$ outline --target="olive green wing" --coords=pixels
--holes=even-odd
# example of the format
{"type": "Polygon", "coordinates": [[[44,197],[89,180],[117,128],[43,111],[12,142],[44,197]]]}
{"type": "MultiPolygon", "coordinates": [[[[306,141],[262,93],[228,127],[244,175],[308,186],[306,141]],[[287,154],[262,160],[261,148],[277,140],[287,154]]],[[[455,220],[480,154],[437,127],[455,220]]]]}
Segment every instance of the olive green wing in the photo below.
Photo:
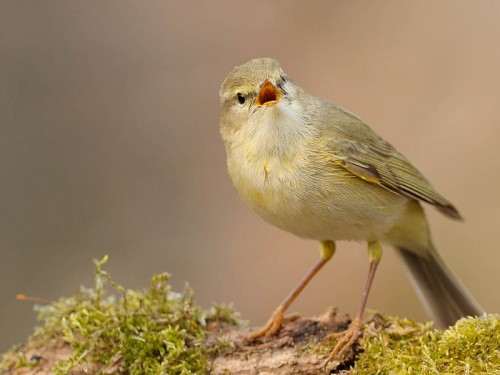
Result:
{"type": "Polygon", "coordinates": [[[360,120],[353,116],[348,123],[344,122],[340,125],[335,126],[336,137],[331,146],[336,156],[336,162],[353,174],[371,183],[377,184],[389,190],[413,199],[424,201],[435,206],[440,211],[451,218],[461,219],[460,215],[453,205],[438,193],[421,173],[400,153],[390,144],[378,136],[366,125],[360,120]]]}

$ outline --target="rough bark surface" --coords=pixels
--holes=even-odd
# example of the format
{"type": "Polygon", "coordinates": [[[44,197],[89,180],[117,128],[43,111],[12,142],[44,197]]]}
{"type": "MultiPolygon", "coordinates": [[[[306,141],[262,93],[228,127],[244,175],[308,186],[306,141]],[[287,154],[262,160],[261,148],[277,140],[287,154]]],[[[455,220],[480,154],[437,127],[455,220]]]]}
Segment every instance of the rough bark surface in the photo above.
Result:
{"type": "MultiPolygon", "coordinates": [[[[304,375],[325,373],[325,361],[329,354],[329,350],[318,350],[318,344],[325,341],[327,335],[345,330],[348,326],[350,319],[348,315],[344,314],[337,315],[330,310],[318,318],[301,318],[285,324],[277,336],[270,338],[264,338],[251,343],[246,342],[249,330],[235,330],[224,333],[235,346],[236,350],[227,355],[222,355],[214,358],[212,365],[212,373],[216,375],[231,374],[252,375],[287,374],[292,375],[299,374],[304,375]]],[[[352,360],[355,352],[350,352],[345,361],[348,362],[352,360]]],[[[337,365],[337,370],[341,370],[341,367],[337,365]]]]}

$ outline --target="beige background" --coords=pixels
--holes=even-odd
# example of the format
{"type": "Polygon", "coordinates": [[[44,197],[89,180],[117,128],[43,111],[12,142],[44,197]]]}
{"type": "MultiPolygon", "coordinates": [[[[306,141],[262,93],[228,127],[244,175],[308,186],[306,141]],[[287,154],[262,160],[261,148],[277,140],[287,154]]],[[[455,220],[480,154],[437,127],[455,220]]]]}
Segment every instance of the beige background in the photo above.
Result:
{"type": "MultiPolygon", "coordinates": [[[[176,290],[189,280],[201,305],[209,306],[212,301],[231,301],[253,325],[261,324],[318,256],[317,245],[275,229],[252,214],[238,198],[226,174],[224,149],[218,133],[219,85],[232,67],[256,56],[272,56],[280,60],[286,71],[311,93],[331,99],[363,117],[375,130],[403,151],[460,210],[467,222],[455,223],[428,208],[434,239],[442,255],[488,311],[499,311],[500,217],[500,108],[500,2],[496,1],[342,1],[217,1],[186,2],[150,1],[1,2],[0,12],[0,350],[23,339],[36,321],[30,302],[15,301],[17,292],[53,299],[73,292],[81,285],[93,285],[93,258],[110,254],[109,269],[118,281],[133,289],[147,287],[151,274],[169,270],[176,290]]],[[[336,256],[291,309],[306,314],[318,314],[331,304],[351,313],[356,310],[368,266],[364,245],[342,243],[336,256]]],[[[424,316],[394,252],[387,248],[368,307],[423,320],[424,316]]]]}

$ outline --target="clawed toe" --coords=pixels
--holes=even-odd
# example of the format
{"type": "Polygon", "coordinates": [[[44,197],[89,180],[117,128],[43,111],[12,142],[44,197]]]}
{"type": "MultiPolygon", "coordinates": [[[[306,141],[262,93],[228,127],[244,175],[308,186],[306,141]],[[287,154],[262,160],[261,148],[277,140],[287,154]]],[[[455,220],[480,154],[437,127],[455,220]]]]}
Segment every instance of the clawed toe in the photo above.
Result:
{"type": "Polygon", "coordinates": [[[333,361],[342,361],[348,351],[356,342],[360,335],[362,331],[362,327],[361,323],[359,319],[355,319],[346,331],[341,332],[328,335],[327,339],[333,338],[337,338],[341,336],[341,338],[338,342],[333,350],[325,362],[325,371],[328,364],[333,361]]]}
{"type": "Polygon", "coordinates": [[[282,308],[277,308],[274,312],[269,320],[263,328],[257,331],[250,334],[247,340],[249,342],[255,341],[255,340],[264,336],[269,337],[274,336],[278,332],[280,328],[284,323],[293,321],[301,317],[297,314],[293,314],[289,316],[284,317],[284,312],[282,308]]]}

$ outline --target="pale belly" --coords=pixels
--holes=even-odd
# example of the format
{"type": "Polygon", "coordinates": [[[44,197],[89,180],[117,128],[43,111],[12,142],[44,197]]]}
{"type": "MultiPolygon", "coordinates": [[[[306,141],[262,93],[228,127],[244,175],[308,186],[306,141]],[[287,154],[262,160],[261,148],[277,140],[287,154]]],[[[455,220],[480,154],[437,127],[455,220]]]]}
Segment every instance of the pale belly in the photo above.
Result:
{"type": "Polygon", "coordinates": [[[258,168],[258,172],[253,174],[245,173],[249,168],[237,168],[229,162],[229,171],[234,184],[239,194],[246,204],[262,218],[275,226],[301,237],[319,240],[347,240],[364,241],[383,240],[386,233],[392,229],[405,212],[408,199],[393,193],[342,170],[331,171],[327,174],[316,171],[315,175],[307,175],[290,171],[281,164],[276,169],[271,165],[266,167],[258,168]]]}

